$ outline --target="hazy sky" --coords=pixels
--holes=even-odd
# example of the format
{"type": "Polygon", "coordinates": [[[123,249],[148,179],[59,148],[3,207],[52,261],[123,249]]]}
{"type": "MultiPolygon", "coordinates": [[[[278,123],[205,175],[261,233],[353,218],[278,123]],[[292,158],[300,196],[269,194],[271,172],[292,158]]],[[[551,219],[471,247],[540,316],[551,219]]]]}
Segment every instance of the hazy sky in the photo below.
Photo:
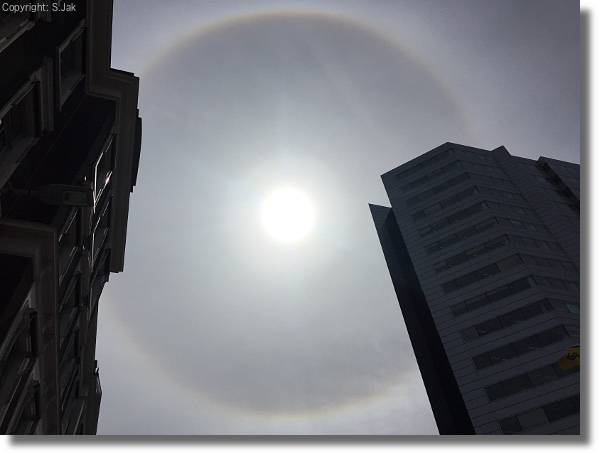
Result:
{"type": "Polygon", "coordinates": [[[131,202],[124,273],[112,275],[100,301],[97,349],[103,393],[98,433],[112,434],[438,434],[367,204],[388,204],[380,178],[383,173],[447,141],[490,149],[504,145],[511,154],[535,158],[541,155],[579,163],[579,2],[571,0],[335,0],[303,1],[202,0],[184,1],[115,0],[113,32],[113,67],[133,72],[141,78],[139,106],[143,124],[142,154],[137,183],[131,202]],[[270,236],[261,220],[261,205],[273,191],[289,185],[303,192],[314,204],[315,228],[299,241],[285,244],[270,236]]]}

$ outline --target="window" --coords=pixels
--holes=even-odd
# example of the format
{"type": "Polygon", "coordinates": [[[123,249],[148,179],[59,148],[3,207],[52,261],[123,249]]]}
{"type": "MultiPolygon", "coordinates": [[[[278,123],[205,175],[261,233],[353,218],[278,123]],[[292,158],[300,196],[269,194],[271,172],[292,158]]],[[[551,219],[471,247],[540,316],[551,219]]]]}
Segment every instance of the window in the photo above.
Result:
{"type": "Polygon", "coordinates": [[[2,2],[0,5],[0,52],[17,39],[22,34],[34,26],[34,22],[31,18],[30,12],[26,10],[24,11],[19,11],[17,7],[27,5],[26,0],[14,0],[10,2],[2,2]]]}
{"type": "Polygon", "coordinates": [[[83,24],[80,24],[57,50],[58,74],[58,82],[60,97],[60,108],[64,103],[83,77],[84,69],[84,59],[83,55],[84,49],[84,43],[83,24]]]}
{"type": "Polygon", "coordinates": [[[37,85],[30,85],[24,95],[15,103],[9,106],[5,113],[0,112],[0,154],[9,149],[16,148],[24,142],[29,141],[33,138],[37,137],[41,133],[40,128],[39,97],[37,85]]]}
{"type": "Polygon", "coordinates": [[[114,139],[114,135],[111,135],[103,148],[102,152],[95,165],[94,174],[95,178],[94,183],[94,191],[96,204],[103,193],[104,188],[108,186],[113,171],[115,166],[114,139]]]}
{"type": "Polygon", "coordinates": [[[564,326],[558,326],[500,347],[479,355],[473,357],[472,360],[477,371],[488,366],[494,365],[541,348],[570,337],[564,326]]]}
{"type": "Polygon", "coordinates": [[[485,387],[484,389],[490,401],[495,401],[500,399],[520,392],[527,389],[537,387],[569,375],[579,373],[579,367],[574,367],[567,370],[561,370],[557,363],[553,363],[536,369],[514,377],[485,387]]]}

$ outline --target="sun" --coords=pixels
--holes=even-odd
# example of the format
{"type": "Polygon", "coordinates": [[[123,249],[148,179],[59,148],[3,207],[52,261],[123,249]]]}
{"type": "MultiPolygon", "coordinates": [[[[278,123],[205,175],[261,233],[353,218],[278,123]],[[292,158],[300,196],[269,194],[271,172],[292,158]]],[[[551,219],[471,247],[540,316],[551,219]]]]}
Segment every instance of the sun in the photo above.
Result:
{"type": "Polygon", "coordinates": [[[313,206],[309,198],[302,192],[293,188],[282,188],[269,195],[262,205],[262,220],[265,227],[270,234],[276,239],[287,243],[296,241],[306,236],[314,226],[314,211],[313,206]]]}

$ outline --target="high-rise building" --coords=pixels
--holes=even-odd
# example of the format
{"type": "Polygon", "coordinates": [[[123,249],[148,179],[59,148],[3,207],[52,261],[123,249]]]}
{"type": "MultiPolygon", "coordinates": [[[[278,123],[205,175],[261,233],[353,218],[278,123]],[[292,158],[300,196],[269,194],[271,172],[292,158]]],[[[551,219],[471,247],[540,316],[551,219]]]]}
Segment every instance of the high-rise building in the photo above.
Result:
{"type": "Polygon", "coordinates": [[[101,392],[95,355],[98,300],[110,273],[123,270],[130,193],[135,185],[141,145],[141,122],[137,111],[138,80],[133,74],[111,68],[112,0],[76,0],[68,2],[4,2],[0,8],[0,434],[96,434],[101,392]]]}
{"type": "Polygon", "coordinates": [[[395,290],[440,434],[579,434],[579,303],[580,299],[579,246],[579,165],[544,157],[534,160],[513,156],[503,147],[488,151],[456,144],[446,143],[384,174],[382,178],[392,208],[371,205],[371,211],[395,290]]]}

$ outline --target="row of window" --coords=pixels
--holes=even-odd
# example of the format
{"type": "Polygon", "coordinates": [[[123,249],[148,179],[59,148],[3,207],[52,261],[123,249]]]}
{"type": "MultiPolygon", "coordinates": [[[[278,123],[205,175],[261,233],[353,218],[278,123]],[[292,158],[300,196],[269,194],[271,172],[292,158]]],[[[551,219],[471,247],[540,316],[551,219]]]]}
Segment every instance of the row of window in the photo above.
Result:
{"type": "Polygon", "coordinates": [[[17,147],[20,141],[26,140],[26,138],[38,136],[41,132],[40,111],[38,108],[38,102],[36,98],[39,97],[37,85],[34,85],[17,103],[13,105],[7,113],[0,117],[0,154],[7,149],[17,147]]]}
{"type": "Polygon", "coordinates": [[[455,204],[472,196],[479,193],[481,191],[476,187],[471,187],[456,194],[444,200],[426,208],[417,212],[412,215],[414,221],[416,221],[430,215],[435,213],[455,204]]]}
{"type": "Polygon", "coordinates": [[[575,291],[579,291],[580,287],[579,283],[573,281],[547,277],[536,275],[531,275],[514,281],[508,284],[482,294],[449,307],[455,317],[467,313],[528,289],[533,288],[538,286],[561,290],[575,291]]]}
{"type": "MultiPolygon", "coordinates": [[[[432,254],[460,242],[477,234],[485,231],[496,225],[500,225],[508,227],[513,227],[534,232],[545,233],[545,229],[542,225],[503,218],[492,218],[490,219],[451,235],[426,247],[427,254],[432,254]]],[[[550,247],[550,249],[555,249],[553,242],[546,242],[550,247]]],[[[536,242],[536,246],[546,249],[545,246],[539,246],[536,242]]],[[[556,251],[560,251],[558,248],[556,251]]]]}
{"type": "Polygon", "coordinates": [[[558,311],[579,314],[580,310],[579,303],[566,301],[560,299],[546,298],[493,318],[489,319],[474,326],[469,327],[461,331],[462,338],[466,342],[482,337],[489,334],[509,327],[513,325],[533,318],[541,314],[553,311],[558,311]]]}
{"type": "Polygon", "coordinates": [[[539,349],[572,337],[575,338],[578,334],[570,334],[566,326],[560,325],[552,328],[507,344],[484,353],[474,356],[472,360],[476,370],[480,370],[503,362],[539,349]]]}
{"type": "Polygon", "coordinates": [[[454,150],[450,148],[445,151],[441,152],[406,170],[402,171],[396,175],[396,178],[401,179],[411,175],[435,163],[443,160],[450,156],[454,155],[454,150]]]}
{"type": "Polygon", "coordinates": [[[510,243],[509,239],[507,235],[503,235],[501,236],[470,249],[450,257],[433,265],[435,272],[438,273],[463,263],[473,258],[494,250],[510,243]]]}
{"type": "Polygon", "coordinates": [[[418,195],[406,200],[407,206],[411,206],[423,201],[429,198],[463,182],[469,179],[470,175],[467,173],[463,173],[451,179],[433,187],[426,191],[418,195]]]}
{"type": "Polygon", "coordinates": [[[470,173],[463,173],[428,190],[418,195],[411,198],[406,201],[407,206],[412,206],[446,190],[447,189],[457,185],[469,179],[477,180],[486,183],[496,184],[501,186],[514,188],[512,181],[486,175],[470,173]]]}
{"type": "Polygon", "coordinates": [[[431,234],[472,215],[476,214],[488,209],[489,205],[485,200],[474,205],[455,213],[419,230],[420,237],[424,237],[431,234]]]}
{"type": "Polygon", "coordinates": [[[570,262],[555,259],[521,254],[521,258],[525,264],[530,265],[537,266],[560,269],[565,271],[572,272],[578,272],[577,268],[570,262]]]}
{"type": "Polygon", "coordinates": [[[452,292],[477,282],[494,275],[511,269],[525,263],[519,254],[514,254],[497,262],[490,264],[445,283],[441,287],[445,294],[452,292]]]}
{"type": "MultiPolygon", "coordinates": [[[[44,74],[46,70],[44,66],[40,71],[36,72],[18,93],[17,99],[10,101],[6,107],[0,107],[0,157],[9,150],[14,149],[18,152],[26,149],[36,137],[40,136],[48,121],[42,119],[42,104],[47,102],[48,94],[43,93],[41,88],[47,75],[44,74]]],[[[56,71],[59,76],[59,106],[61,107],[83,77],[84,68],[83,55],[84,44],[83,23],[56,49],[56,71]]]]}
{"type": "Polygon", "coordinates": [[[497,167],[463,160],[458,160],[442,167],[409,183],[402,186],[400,191],[406,192],[423,185],[435,179],[444,174],[460,168],[469,169],[477,171],[482,171],[504,175],[503,170],[497,167]]]}
{"type": "Polygon", "coordinates": [[[580,366],[575,366],[566,370],[562,370],[556,361],[553,363],[519,375],[509,379],[485,387],[485,393],[490,401],[495,401],[531,388],[537,387],[556,380],[562,377],[580,372],[580,366]]]}
{"type": "Polygon", "coordinates": [[[425,247],[427,254],[432,254],[462,241],[473,236],[488,230],[499,224],[499,220],[496,218],[491,218],[461,231],[425,247]]]}
{"type": "MultiPolygon", "coordinates": [[[[526,208],[490,201],[483,201],[458,212],[448,216],[419,230],[420,237],[424,237],[433,233],[472,215],[488,209],[493,208],[522,215],[535,216],[535,214],[530,210],[526,208]]],[[[509,220],[513,226],[522,228],[525,227],[525,223],[514,220],[509,220]]],[[[531,230],[539,230],[531,223],[531,230]]]]}
{"type": "Polygon", "coordinates": [[[516,434],[574,415],[579,414],[580,410],[580,395],[577,394],[531,410],[500,420],[499,423],[501,429],[504,434],[516,434]]]}
{"type": "MultiPolygon", "coordinates": [[[[443,271],[486,253],[498,248],[509,243],[522,246],[535,247],[542,249],[556,251],[561,251],[559,245],[554,242],[549,242],[542,240],[522,237],[510,234],[511,235],[504,235],[480,245],[450,257],[433,265],[433,267],[436,273],[443,271]]],[[[571,266],[566,266],[571,270],[571,266]]]]}
{"type": "Polygon", "coordinates": [[[443,175],[450,172],[461,168],[461,162],[458,160],[441,167],[430,173],[420,177],[413,181],[402,186],[401,189],[402,192],[406,192],[424,185],[429,182],[434,180],[443,175]]]}

